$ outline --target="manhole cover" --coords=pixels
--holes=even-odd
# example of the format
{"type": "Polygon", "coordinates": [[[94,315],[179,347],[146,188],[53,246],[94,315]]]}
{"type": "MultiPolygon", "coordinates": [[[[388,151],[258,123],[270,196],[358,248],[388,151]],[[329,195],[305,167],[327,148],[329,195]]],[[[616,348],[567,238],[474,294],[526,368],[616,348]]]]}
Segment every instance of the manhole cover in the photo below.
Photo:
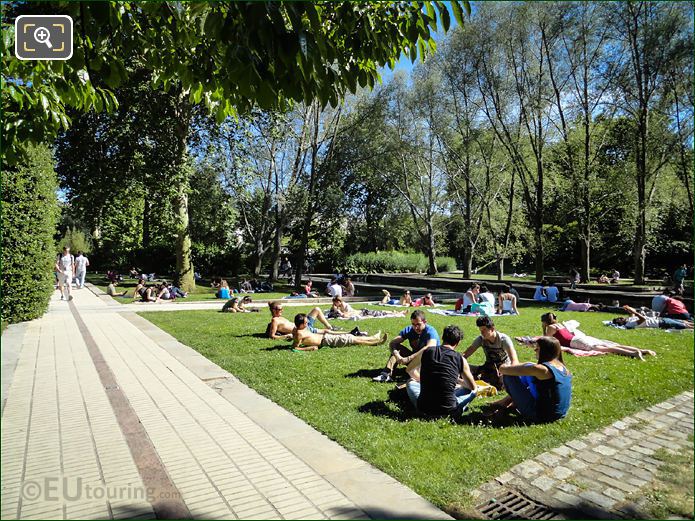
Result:
{"type": "Polygon", "coordinates": [[[541,520],[558,519],[561,517],[557,513],[540,504],[511,491],[507,491],[498,498],[494,498],[482,505],[478,506],[479,511],[486,519],[501,520],[511,520],[518,519],[541,520]]]}

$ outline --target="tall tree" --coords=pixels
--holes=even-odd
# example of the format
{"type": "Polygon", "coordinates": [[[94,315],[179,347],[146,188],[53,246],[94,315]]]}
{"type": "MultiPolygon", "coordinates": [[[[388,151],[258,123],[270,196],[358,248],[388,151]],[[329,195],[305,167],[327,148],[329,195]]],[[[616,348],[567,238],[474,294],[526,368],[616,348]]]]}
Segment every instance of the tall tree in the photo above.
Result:
{"type": "Polygon", "coordinates": [[[607,60],[609,42],[612,36],[612,31],[605,18],[605,6],[599,4],[577,3],[569,4],[548,5],[548,12],[552,23],[541,32],[543,48],[548,64],[548,75],[553,90],[556,113],[555,124],[559,129],[563,144],[563,168],[575,187],[570,193],[576,199],[572,207],[579,221],[580,257],[579,269],[582,280],[589,281],[590,275],[594,209],[592,209],[597,174],[595,149],[603,140],[608,127],[604,125],[592,125],[593,119],[606,111],[613,112],[607,105],[606,100],[614,75],[615,63],[620,57],[614,57],[614,61],[607,60]],[[581,132],[573,132],[575,122],[580,122],[581,132]]]}
{"type": "Polygon", "coordinates": [[[634,172],[637,194],[637,209],[633,255],[635,284],[645,283],[645,262],[648,233],[647,211],[653,197],[658,179],[668,158],[661,154],[650,153],[650,146],[653,142],[652,131],[653,120],[664,115],[667,104],[668,80],[677,66],[684,63],[684,55],[692,56],[693,39],[691,26],[683,10],[675,3],[643,2],[613,3],[613,26],[628,57],[623,63],[619,72],[617,98],[621,109],[635,121],[634,146],[634,172]]]}
{"type": "Polygon", "coordinates": [[[486,11],[481,18],[488,42],[479,48],[477,80],[482,94],[484,111],[502,145],[508,154],[521,185],[521,192],[529,222],[533,230],[535,271],[536,280],[540,280],[544,273],[545,175],[545,158],[544,153],[550,130],[551,94],[548,78],[548,61],[543,50],[542,35],[550,22],[543,6],[526,4],[520,5],[515,4],[510,8],[505,5],[504,10],[486,7],[486,11]]]}

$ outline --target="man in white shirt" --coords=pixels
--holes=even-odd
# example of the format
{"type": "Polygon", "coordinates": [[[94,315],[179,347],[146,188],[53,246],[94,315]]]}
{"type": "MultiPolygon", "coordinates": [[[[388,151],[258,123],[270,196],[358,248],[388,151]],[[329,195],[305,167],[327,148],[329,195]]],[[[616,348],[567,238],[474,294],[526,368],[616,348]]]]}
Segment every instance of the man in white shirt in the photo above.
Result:
{"type": "Polygon", "coordinates": [[[61,300],[72,300],[71,289],[72,280],[75,274],[75,270],[76,268],[74,256],[70,254],[70,247],[64,246],[61,254],[58,254],[55,266],[55,269],[58,274],[59,289],[61,293],[61,300]]]}
{"type": "Polygon", "coordinates": [[[89,260],[80,250],[75,258],[76,272],[76,287],[80,289],[84,287],[85,278],[86,274],[86,268],[90,265],[89,260]]]}
{"type": "Polygon", "coordinates": [[[330,297],[342,297],[343,293],[342,290],[342,286],[336,282],[338,281],[334,279],[334,280],[331,281],[327,287],[327,292],[330,297]]]}

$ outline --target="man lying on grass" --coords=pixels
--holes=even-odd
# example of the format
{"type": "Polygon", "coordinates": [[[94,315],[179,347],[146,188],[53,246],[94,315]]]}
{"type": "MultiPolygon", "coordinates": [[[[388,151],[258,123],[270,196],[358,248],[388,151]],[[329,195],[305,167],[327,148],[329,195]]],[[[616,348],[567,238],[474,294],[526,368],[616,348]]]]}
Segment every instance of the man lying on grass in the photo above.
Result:
{"type": "Polygon", "coordinates": [[[361,336],[355,336],[350,333],[336,333],[328,331],[323,331],[319,333],[312,332],[309,328],[308,323],[308,316],[302,313],[295,316],[295,327],[292,332],[293,341],[292,350],[309,351],[317,350],[322,347],[343,347],[353,345],[379,345],[385,343],[387,339],[386,332],[382,335],[380,331],[375,335],[363,337],[361,336]]]}
{"type": "MultiPolygon", "coordinates": [[[[283,308],[283,304],[277,301],[273,301],[268,303],[272,318],[266,329],[266,336],[271,339],[278,340],[288,340],[292,338],[292,333],[294,328],[294,324],[282,316],[283,308]]],[[[315,333],[323,333],[325,330],[313,328],[316,320],[322,323],[330,331],[334,329],[328,321],[321,310],[317,307],[314,307],[307,316],[308,320],[308,329],[315,333]]]]}
{"type": "Polygon", "coordinates": [[[627,329],[644,328],[679,329],[693,329],[694,325],[692,321],[681,320],[669,318],[655,317],[649,317],[639,312],[635,309],[627,305],[622,307],[632,315],[628,318],[622,317],[617,317],[612,320],[613,324],[623,326],[627,329]]]}

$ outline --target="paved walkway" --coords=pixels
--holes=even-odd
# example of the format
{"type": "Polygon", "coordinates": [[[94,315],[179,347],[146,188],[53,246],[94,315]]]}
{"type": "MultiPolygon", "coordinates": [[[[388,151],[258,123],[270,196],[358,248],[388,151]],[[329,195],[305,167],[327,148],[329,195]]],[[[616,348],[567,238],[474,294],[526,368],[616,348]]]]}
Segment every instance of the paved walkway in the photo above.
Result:
{"type": "Polygon", "coordinates": [[[641,509],[634,503],[636,493],[652,481],[661,463],[652,457],[659,448],[671,451],[684,449],[693,450],[693,441],[688,439],[693,433],[693,391],[688,391],[638,413],[624,418],[603,429],[567,443],[519,464],[474,491],[478,504],[491,511],[507,513],[527,508],[518,518],[540,519],[528,515],[531,509],[552,511],[556,518],[584,519],[588,516],[599,519],[618,518],[635,518],[641,509]],[[523,497],[532,500],[524,504],[523,497]],[[513,505],[510,510],[504,504],[513,505]]]}
{"type": "Polygon", "coordinates": [[[451,519],[445,514],[399,482],[362,461],[281,408],[237,381],[234,377],[135,314],[110,305],[87,290],[76,291],[71,304],[54,299],[44,318],[9,328],[3,335],[3,377],[9,378],[9,389],[3,388],[1,494],[1,519],[167,518],[186,517],[213,519],[354,519],[383,518],[451,519]]]}

